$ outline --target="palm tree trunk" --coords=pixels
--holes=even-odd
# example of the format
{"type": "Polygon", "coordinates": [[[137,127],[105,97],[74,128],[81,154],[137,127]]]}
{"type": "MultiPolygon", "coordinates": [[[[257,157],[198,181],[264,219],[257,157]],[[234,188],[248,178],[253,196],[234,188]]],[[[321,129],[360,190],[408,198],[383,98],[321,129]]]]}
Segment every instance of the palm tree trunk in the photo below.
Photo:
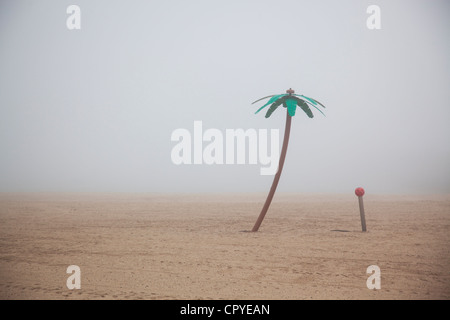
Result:
{"type": "Polygon", "coordinates": [[[287,151],[290,133],[291,123],[291,117],[286,109],[286,120],[284,137],[282,149],[280,157],[279,162],[278,170],[275,176],[270,190],[264,205],[260,214],[251,232],[257,232],[267,212],[272,200],[276,190],[282,171],[287,151]]]}

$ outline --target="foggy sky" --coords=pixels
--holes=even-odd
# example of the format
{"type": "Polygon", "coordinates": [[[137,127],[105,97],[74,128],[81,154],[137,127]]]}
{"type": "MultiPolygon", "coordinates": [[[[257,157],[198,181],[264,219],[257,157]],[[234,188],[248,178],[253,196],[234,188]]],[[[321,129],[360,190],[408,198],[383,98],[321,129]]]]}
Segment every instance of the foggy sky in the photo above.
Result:
{"type": "Polygon", "coordinates": [[[288,192],[350,192],[362,185],[368,193],[450,193],[450,92],[449,88],[450,72],[450,6],[448,0],[302,1],[298,0],[228,1],[195,0],[187,1],[33,1],[1,0],[0,5],[0,191],[163,192],[264,192],[269,190],[273,177],[260,175],[260,165],[176,165],[171,162],[172,132],[181,127],[193,132],[194,121],[202,121],[204,129],[279,129],[281,149],[286,109],[279,108],[269,119],[254,113],[264,102],[250,105],[257,98],[283,92],[291,87],[298,93],[315,98],[326,106],[324,118],[318,111],[312,120],[299,110],[293,119],[289,148],[278,190],[288,192]],[[366,8],[372,3],[381,7],[381,30],[368,30],[366,8]],[[71,3],[81,7],[81,30],[68,30],[66,9],[71,3]]]}

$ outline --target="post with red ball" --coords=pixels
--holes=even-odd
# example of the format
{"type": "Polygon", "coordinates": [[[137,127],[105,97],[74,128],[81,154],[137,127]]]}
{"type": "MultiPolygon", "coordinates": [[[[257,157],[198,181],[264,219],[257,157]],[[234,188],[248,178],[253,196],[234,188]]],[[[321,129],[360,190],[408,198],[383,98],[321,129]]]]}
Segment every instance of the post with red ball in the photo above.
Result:
{"type": "Polygon", "coordinates": [[[363,196],[365,193],[364,189],[361,187],[359,187],[355,189],[355,193],[358,197],[359,203],[360,213],[362,229],[363,232],[366,232],[366,225],[364,208],[363,201],[363,196]]]}

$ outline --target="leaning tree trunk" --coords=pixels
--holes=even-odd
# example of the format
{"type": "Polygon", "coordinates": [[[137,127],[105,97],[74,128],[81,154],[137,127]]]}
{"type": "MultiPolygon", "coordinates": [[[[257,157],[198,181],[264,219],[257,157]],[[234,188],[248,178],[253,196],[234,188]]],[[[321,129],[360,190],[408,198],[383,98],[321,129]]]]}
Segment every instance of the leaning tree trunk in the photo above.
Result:
{"type": "Polygon", "coordinates": [[[291,117],[286,109],[286,120],[284,137],[282,149],[280,157],[279,162],[278,170],[275,176],[270,190],[264,205],[260,214],[251,232],[257,232],[267,212],[272,200],[276,190],[282,171],[287,151],[290,133],[291,123],[291,117]]]}

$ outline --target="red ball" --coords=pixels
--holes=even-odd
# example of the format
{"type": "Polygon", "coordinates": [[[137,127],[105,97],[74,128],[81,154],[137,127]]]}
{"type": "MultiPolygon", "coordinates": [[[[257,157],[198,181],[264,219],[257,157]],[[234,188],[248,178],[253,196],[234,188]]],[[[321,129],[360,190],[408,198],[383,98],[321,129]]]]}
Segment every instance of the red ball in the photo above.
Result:
{"type": "Polygon", "coordinates": [[[361,187],[359,187],[355,189],[355,193],[358,197],[362,197],[365,193],[365,190],[361,187]]]}

